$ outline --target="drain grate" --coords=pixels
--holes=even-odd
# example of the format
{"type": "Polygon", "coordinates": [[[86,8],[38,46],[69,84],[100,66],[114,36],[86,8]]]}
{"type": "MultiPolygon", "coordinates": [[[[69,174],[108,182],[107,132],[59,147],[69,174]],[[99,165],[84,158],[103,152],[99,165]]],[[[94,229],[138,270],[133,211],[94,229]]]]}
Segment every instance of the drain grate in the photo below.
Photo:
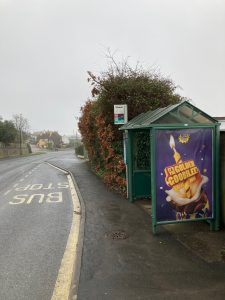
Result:
{"type": "Polygon", "coordinates": [[[126,232],[122,230],[118,230],[113,232],[110,234],[111,239],[116,240],[123,240],[128,238],[128,236],[126,232]]]}

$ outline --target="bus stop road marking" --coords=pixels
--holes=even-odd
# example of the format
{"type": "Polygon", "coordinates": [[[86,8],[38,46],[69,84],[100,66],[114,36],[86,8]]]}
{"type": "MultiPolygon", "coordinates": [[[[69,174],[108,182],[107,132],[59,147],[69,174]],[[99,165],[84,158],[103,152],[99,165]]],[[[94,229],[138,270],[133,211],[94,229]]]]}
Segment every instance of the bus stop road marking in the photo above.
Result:
{"type": "Polygon", "coordinates": [[[9,190],[5,192],[4,195],[5,196],[11,192],[13,190],[9,190]]]}

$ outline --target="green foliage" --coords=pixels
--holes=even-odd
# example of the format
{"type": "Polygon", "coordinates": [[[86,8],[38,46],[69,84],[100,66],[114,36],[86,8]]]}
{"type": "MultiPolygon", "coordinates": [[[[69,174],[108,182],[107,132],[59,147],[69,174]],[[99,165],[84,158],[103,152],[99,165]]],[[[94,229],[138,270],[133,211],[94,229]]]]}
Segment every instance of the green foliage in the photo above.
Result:
{"type": "Polygon", "coordinates": [[[81,144],[75,147],[75,154],[78,155],[84,156],[84,146],[81,144]]]}
{"type": "Polygon", "coordinates": [[[0,142],[1,142],[7,145],[7,144],[11,143],[15,141],[17,135],[17,131],[12,121],[6,121],[8,120],[2,121],[0,119],[0,142]]]}
{"type": "Polygon", "coordinates": [[[149,131],[145,131],[143,132],[135,132],[134,137],[134,153],[136,154],[134,158],[134,168],[137,170],[149,170],[150,168],[150,150],[149,152],[150,146],[150,138],[149,131]]]}
{"type": "Polygon", "coordinates": [[[170,78],[165,78],[155,71],[144,71],[140,66],[133,69],[125,62],[118,65],[113,61],[109,68],[106,72],[102,73],[101,77],[97,77],[88,71],[89,77],[88,79],[92,86],[92,94],[97,101],[97,106],[96,110],[105,114],[109,118],[107,121],[113,121],[113,104],[128,104],[129,119],[131,119],[144,111],[153,110],[159,107],[164,107],[170,104],[174,104],[180,101],[181,97],[175,93],[176,87],[170,78]]]}
{"type": "MultiPolygon", "coordinates": [[[[141,67],[131,68],[126,61],[118,65],[111,56],[111,63],[107,71],[98,76],[88,72],[88,80],[92,87],[92,99],[87,101],[85,105],[81,108],[82,115],[79,121],[79,128],[82,135],[84,145],[87,150],[90,161],[97,173],[101,173],[105,182],[116,189],[124,192],[126,188],[125,173],[125,166],[123,160],[123,153],[122,132],[118,130],[118,126],[113,124],[114,120],[113,109],[115,104],[128,104],[128,114],[130,119],[143,112],[150,110],[154,110],[159,107],[163,107],[180,102],[183,98],[175,93],[176,87],[171,79],[165,78],[158,73],[149,71],[144,71],[141,67]]],[[[149,166],[149,158],[147,154],[142,154],[143,147],[149,147],[149,140],[145,137],[139,136],[139,142],[138,154],[139,167],[144,168],[149,166]]]]}
{"type": "Polygon", "coordinates": [[[52,150],[53,150],[54,146],[54,145],[53,141],[49,141],[47,145],[47,149],[52,150]]]}

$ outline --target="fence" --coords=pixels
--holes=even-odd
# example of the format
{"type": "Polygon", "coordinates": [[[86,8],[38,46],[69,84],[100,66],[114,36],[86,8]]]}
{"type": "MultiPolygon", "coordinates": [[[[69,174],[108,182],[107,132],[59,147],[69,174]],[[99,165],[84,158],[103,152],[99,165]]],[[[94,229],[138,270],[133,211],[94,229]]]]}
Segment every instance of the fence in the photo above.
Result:
{"type": "Polygon", "coordinates": [[[22,155],[25,155],[29,153],[29,150],[26,144],[22,144],[20,148],[20,144],[11,144],[7,145],[7,146],[2,143],[0,143],[0,158],[4,158],[22,155]]]}

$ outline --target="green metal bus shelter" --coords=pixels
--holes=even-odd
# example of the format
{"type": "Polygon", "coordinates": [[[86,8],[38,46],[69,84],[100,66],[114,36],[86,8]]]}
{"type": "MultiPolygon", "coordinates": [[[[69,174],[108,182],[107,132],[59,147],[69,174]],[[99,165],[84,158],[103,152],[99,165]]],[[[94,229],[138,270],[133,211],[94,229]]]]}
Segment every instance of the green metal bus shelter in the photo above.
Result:
{"type": "Polygon", "coordinates": [[[152,203],[152,227],[154,234],[156,231],[156,226],[162,224],[207,220],[210,224],[211,230],[219,230],[219,224],[220,209],[219,200],[219,127],[220,123],[215,119],[185,100],[177,104],[143,113],[137,116],[121,127],[120,130],[124,130],[124,153],[127,170],[128,197],[131,202],[136,199],[146,197],[151,199],[152,203]]]}

